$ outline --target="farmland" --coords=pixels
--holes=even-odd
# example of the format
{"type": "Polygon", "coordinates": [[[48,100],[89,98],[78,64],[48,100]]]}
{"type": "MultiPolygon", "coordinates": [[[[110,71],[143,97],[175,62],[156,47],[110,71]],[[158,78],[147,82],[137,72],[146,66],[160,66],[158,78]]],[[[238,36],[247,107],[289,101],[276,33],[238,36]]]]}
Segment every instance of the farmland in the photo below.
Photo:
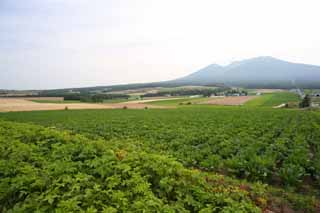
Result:
{"type": "Polygon", "coordinates": [[[210,99],[203,103],[206,103],[204,104],[221,105],[238,105],[242,105],[251,100],[257,98],[257,96],[239,96],[237,97],[232,97],[216,98],[210,99]]]}
{"type": "Polygon", "coordinates": [[[303,179],[308,175],[314,179],[313,184],[319,184],[318,153],[320,135],[319,128],[319,116],[311,112],[263,110],[250,111],[246,109],[231,109],[217,108],[213,110],[209,108],[182,108],[167,110],[147,110],[143,111],[135,110],[113,110],[103,111],[99,110],[81,111],[64,111],[17,113],[8,113],[0,117],[21,122],[30,122],[50,127],[54,126],[60,129],[66,129],[95,138],[99,136],[108,141],[117,139],[130,140],[137,142],[143,142],[143,149],[166,153],[175,157],[185,165],[189,167],[195,167],[213,171],[218,171],[239,177],[243,177],[253,181],[258,180],[268,183],[295,186],[304,185],[303,179]],[[290,166],[294,166],[299,173],[289,174],[290,166]]]}
{"type": "Polygon", "coordinates": [[[0,119],[36,124],[63,131],[67,130],[73,133],[82,135],[91,140],[102,140],[114,149],[123,150],[134,150],[138,152],[144,152],[156,155],[160,154],[174,159],[186,168],[199,170],[203,172],[216,173],[253,183],[261,182],[280,189],[293,192],[298,196],[300,193],[310,196],[319,196],[320,174],[320,117],[318,112],[291,110],[279,110],[264,108],[251,109],[246,107],[214,107],[200,105],[167,110],[156,109],[142,110],[96,110],[20,112],[1,114],[0,119]]]}
{"type": "Polygon", "coordinates": [[[179,99],[157,100],[148,103],[153,105],[170,106],[174,106],[190,104],[218,105],[227,105],[225,106],[232,105],[243,105],[247,107],[266,107],[268,108],[277,106],[281,104],[291,103],[295,103],[295,104],[299,103],[300,99],[298,95],[293,93],[289,92],[274,90],[257,90],[260,91],[267,92],[262,95],[258,96],[254,95],[246,96],[217,96],[208,98],[201,97],[197,98],[183,97],[179,99]]]}
{"type": "Polygon", "coordinates": [[[294,211],[319,212],[320,182],[320,115],[318,111],[271,109],[276,104],[298,99],[296,95],[287,96],[282,93],[273,93],[257,97],[242,106],[217,106],[198,104],[209,98],[183,98],[168,100],[153,100],[147,104],[162,107],[175,107],[170,109],[133,109],[36,111],[26,112],[9,112],[0,114],[1,184],[0,202],[4,204],[0,211],[12,210],[19,211],[48,211],[51,207],[60,211],[117,212],[157,209],[165,209],[170,212],[258,212],[270,210],[276,212],[294,211]]]}
{"type": "Polygon", "coordinates": [[[300,101],[299,96],[296,94],[288,92],[278,92],[276,93],[269,93],[261,95],[260,97],[249,101],[246,103],[245,104],[246,106],[259,107],[270,107],[279,105],[285,103],[296,103],[300,101]]]}
{"type": "Polygon", "coordinates": [[[82,103],[78,101],[62,100],[56,100],[34,99],[30,100],[21,98],[0,98],[0,112],[23,111],[46,110],[54,110],[77,109],[112,109],[129,108],[134,109],[155,108],[168,108],[164,106],[157,106],[149,105],[141,103],[129,103],[121,104],[125,100],[121,100],[119,104],[117,101],[119,100],[110,100],[109,102],[101,103],[82,103]]]}
{"type": "MultiPolygon", "coordinates": [[[[0,148],[1,152],[0,165],[0,212],[51,212],[54,208],[55,212],[76,212],[80,211],[93,212],[135,212],[161,210],[167,212],[195,212],[199,211],[206,212],[228,212],[232,211],[253,212],[260,212],[254,200],[236,184],[226,184],[222,176],[214,175],[206,175],[197,171],[185,169],[182,165],[167,157],[130,150],[118,150],[111,147],[106,142],[99,140],[91,140],[79,135],[73,135],[67,132],[59,132],[32,125],[20,124],[0,121],[0,148]]],[[[260,194],[254,198],[264,201],[260,194]]]]}
{"type": "Polygon", "coordinates": [[[141,0],[137,1],[39,0],[20,1],[16,0],[0,0],[0,213],[320,213],[320,58],[320,31],[318,27],[320,1],[173,1],[141,0]]]}

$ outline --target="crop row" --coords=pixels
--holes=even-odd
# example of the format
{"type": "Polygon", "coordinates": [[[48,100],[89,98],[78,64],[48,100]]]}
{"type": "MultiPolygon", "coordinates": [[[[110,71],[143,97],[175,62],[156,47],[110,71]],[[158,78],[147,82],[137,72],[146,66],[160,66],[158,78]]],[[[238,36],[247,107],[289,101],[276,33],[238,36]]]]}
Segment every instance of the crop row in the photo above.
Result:
{"type": "Polygon", "coordinates": [[[5,114],[4,118],[13,120],[36,123],[48,126],[71,130],[75,132],[85,134],[93,139],[101,137],[110,142],[115,140],[128,141],[142,150],[155,153],[163,153],[172,156],[190,168],[196,168],[207,171],[213,171],[232,176],[246,179],[250,181],[260,181],[277,186],[292,187],[297,190],[314,191],[319,194],[318,188],[320,184],[320,116],[314,112],[264,109],[228,108],[187,108],[171,110],[111,110],[107,111],[97,110],[46,112],[14,113],[5,114]]]}
{"type": "Polygon", "coordinates": [[[168,157],[129,150],[123,150],[115,149],[102,140],[91,140],[79,135],[74,135],[67,132],[60,132],[31,125],[0,121],[0,212],[135,212],[261,212],[261,208],[267,205],[265,198],[259,196],[259,191],[255,191],[252,196],[246,191],[236,185],[224,184],[224,179],[217,175],[206,175],[194,170],[185,169],[181,164],[168,157]]]}

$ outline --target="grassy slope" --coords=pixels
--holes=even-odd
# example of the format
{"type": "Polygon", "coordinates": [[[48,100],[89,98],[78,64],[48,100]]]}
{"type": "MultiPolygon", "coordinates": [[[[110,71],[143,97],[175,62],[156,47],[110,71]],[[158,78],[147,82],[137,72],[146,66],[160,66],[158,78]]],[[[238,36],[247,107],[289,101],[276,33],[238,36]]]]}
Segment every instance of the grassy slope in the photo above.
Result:
{"type": "Polygon", "coordinates": [[[245,102],[245,106],[254,107],[268,107],[277,106],[284,103],[293,102],[299,102],[300,100],[299,96],[297,94],[286,92],[277,92],[279,93],[264,94],[257,98],[249,101],[246,104],[245,102]]]}

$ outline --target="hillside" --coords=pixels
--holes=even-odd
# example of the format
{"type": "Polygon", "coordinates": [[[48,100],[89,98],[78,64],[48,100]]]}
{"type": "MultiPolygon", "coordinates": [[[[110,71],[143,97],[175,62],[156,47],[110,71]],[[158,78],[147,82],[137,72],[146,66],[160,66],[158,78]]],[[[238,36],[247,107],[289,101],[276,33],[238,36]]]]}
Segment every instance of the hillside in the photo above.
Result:
{"type": "Polygon", "coordinates": [[[230,65],[222,66],[214,64],[206,67],[187,76],[177,79],[171,82],[183,84],[210,84],[221,83],[233,86],[238,86],[256,88],[283,88],[306,87],[317,87],[320,83],[320,66],[294,63],[281,60],[271,57],[259,57],[245,60],[231,63],[230,65]]]}

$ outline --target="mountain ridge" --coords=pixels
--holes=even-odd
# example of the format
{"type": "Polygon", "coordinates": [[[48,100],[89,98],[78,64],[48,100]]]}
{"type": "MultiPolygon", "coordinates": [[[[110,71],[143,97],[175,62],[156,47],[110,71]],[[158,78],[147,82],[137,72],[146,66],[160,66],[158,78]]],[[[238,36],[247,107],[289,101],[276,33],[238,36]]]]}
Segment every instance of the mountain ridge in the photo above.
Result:
{"type": "Polygon", "coordinates": [[[225,66],[215,64],[209,65],[199,70],[184,77],[173,80],[172,82],[190,84],[213,84],[220,83],[232,86],[253,87],[270,87],[272,86],[278,88],[285,87],[283,88],[292,87],[303,87],[316,86],[320,87],[320,66],[298,63],[294,63],[286,61],[269,56],[262,56],[233,62],[225,66]]]}
{"type": "Polygon", "coordinates": [[[31,91],[46,91],[61,92],[70,90],[79,91],[93,91],[97,90],[116,91],[141,88],[164,87],[171,87],[192,85],[197,86],[205,86],[209,85],[237,87],[252,88],[261,88],[282,89],[301,88],[320,89],[320,66],[301,63],[294,63],[268,56],[260,56],[233,62],[227,65],[211,64],[183,77],[171,80],[154,82],[112,85],[75,88],[48,89],[46,90],[28,90],[31,91]]]}

